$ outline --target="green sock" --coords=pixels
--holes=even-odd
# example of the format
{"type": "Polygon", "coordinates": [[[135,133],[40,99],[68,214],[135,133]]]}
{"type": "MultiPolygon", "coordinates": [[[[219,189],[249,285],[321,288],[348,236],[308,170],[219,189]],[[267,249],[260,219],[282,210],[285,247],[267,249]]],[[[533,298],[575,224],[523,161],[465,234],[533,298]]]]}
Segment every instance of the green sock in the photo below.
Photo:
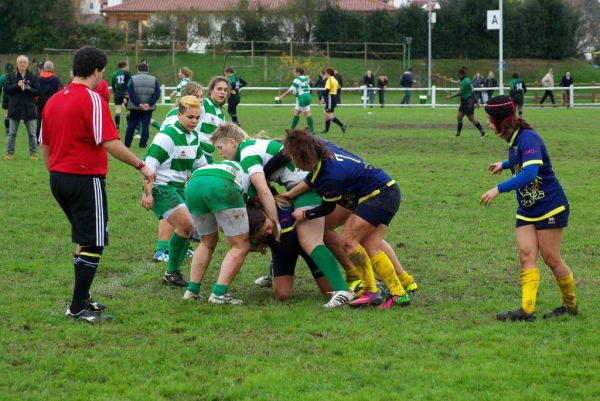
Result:
{"type": "Polygon", "coordinates": [[[185,257],[189,244],[189,238],[185,238],[179,235],[175,232],[173,232],[170,239],[169,244],[169,259],[167,273],[172,273],[178,271],[180,271],[182,263],[185,257]]]}
{"type": "Polygon", "coordinates": [[[157,243],[156,248],[157,252],[159,250],[167,250],[168,252],[169,246],[169,241],[167,240],[158,240],[157,243]]]}
{"type": "Polygon", "coordinates": [[[298,124],[300,119],[299,116],[294,116],[292,120],[292,123],[291,128],[296,128],[296,127],[298,124]]]}
{"type": "Polygon", "coordinates": [[[339,290],[347,291],[349,290],[348,286],[341,274],[336,259],[329,249],[324,245],[317,245],[310,255],[312,259],[329,281],[334,291],[341,291],[339,290]]]}
{"type": "Polygon", "coordinates": [[[152,120],[151,122],[151,126],[159,130],[160,130],[161,126],[160,125],[156,120],[152,120]]]}
{"type": "Polygon", "coordinates": [[[314,121],[312,116],[308,116],[307,119],[307,123],[309,128],[312,132],[316,131],[314,129],[314,121]]]}
{"type": "Polygon", "coordinates": [[[220,296],[225,295],[228,291],[229,287],[227,285],[215,283],[212,289],[212,293],[216,295],[216,296],[220,296]]]}
{"type": "Polygon", "coordinates": [[[189,281],[188,284],[187,290],[195,294],[195,295],[199,295],[200,291],[201,283],[200,283],[189,281]]]}

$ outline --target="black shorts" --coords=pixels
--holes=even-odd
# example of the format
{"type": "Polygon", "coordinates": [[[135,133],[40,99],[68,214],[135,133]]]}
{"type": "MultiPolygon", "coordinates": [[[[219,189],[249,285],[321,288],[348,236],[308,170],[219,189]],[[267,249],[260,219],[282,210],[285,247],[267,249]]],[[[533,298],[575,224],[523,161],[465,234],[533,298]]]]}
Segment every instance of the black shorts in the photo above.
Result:
{"type": "Polygon", "coordinates": [[[332,113],[333,113],[337,105],[338,101],[337,95],[333,95],[327,94],[326,98],[325,99],[325,112],[332,113]]]}
{"type": "Polygon", "coordinates": [[[375,227],[377,227],[381,224],[388,226],[399,209],[401,201],[401,195],[398,185],[394,183],[392,186],[384,186],[379,189],[379,194],[370,197],[358,204],[352,213],[357,215],[375,227]]]}
{"type": "Polygon", "coordinates": [[[561,212],[546,219],[537,221],[526,221],[519,219],[516,220],[516,228],[532,224],[535,225],[536,230],[552,229],[557,228],[564,228],[568,226],[569,206],[566,206],[565,210],[561,212]]]}
{"type": "Polygon", "coordinates": [[[516,106],[522,106],[524,102],[524,99],[522,94],[516,94],[512,99],[516,106]]]}
{"type": "Polygon", "coordinates": [[[128,93],[127,91],[115,90],[114,95],[114,104],[116,105],[120,105],[124,104],[124,99],[128,97],[128,93]]]}
{"type": "Polygon", "coordinates": [[[104,179],[100,177],[51,172],[50,177],[50,185],[52,193],[67,217],[72,227],[72,241],[78,245],[99,246],[108,246],[108,211],[104,179]]]}
{"type": "Polygon", "coordinates": [[[300,245],[295,228],[293,231],[285,233],[281,235],[281,243],[274,240],[267,241],[267,244],[271,250],[273,266],[273,277],[286,276],[294,276],[298,256],[302,256],[310,270],[314,280],[324,276],[312,259],[304,252],[300,245]]]}
{"type": "Polygon", "coordinates": [[[463,112],[465,115],[469,116],[474,114],[475,102],[475,98],[472,96],[466,99],[461,99],[459,110],[459,112],[463,112]]]}

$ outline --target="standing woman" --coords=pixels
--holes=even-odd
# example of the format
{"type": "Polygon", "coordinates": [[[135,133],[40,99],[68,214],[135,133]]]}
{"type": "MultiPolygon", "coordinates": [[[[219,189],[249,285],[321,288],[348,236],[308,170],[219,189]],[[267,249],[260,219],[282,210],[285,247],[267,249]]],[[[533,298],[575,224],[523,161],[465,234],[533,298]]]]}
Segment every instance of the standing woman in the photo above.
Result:
{"type": "Polygon", "coordinates": [[[320,133],[325,134],[329,132],[330,125],[332,121],[340,127],[343,133],[345,133],[348,127],[338,119],[334,114],[335,109],[338,103],[338,94],[341,89],[340,85],[334,76],[334,69],[328,68],[325,73],[326,78],[325,89],[327,93],[325,104],[325,130],[320,133]]]}
{"type": "Polygon", "coordinates": [[[383,303],[382,308],[390,308],[395,305],[404,306],[409,304],[410,297],[403,287],[394,270],[393,264],[382,249],[382,242],[390,222],[400,207],[400,191],[398,185],[383,170],[374,167],[359,157],[329,142],[326,143],[302,130],[288,130],[283,150],[285,156],[289,157],[300,169],[310,172],[303,182],[284,195],[291,198],[305,190],[307,186],[315,190],[322,198],[321,205],[311,209],[294,211],[293,216],[298,224],[325,216],[333,212],[338,204],[343,204],[348,199],[357,199],[351,215],[346,219],[340,238],[341,246],[350,261],[357,267],[364,285],[364,294],[351,302],[349,306],[377,305],[383,301],[381,293],[376,285],[374,274],[375,271],[390,290],[390,297],[383,303]]]}
{"type": "Polygon", "coordinates": [[[565,315],[577,315],[577,307],[573,275],[561,257],[560,251],[563,229],[568,226],[569,204],[561,186],[553,171],[548,153],[543,141],[531,125],[521,118],[516,118],[514,104],[508,96],[498,96],[491,99],[485,108],[491,127],[500,137],[508,142],[509,149],[508,160],[491,164],[488,169],[493,174],[500,174],[503,169],[510,169],[514,176],[488,191],[481,196],[481,203],[488,206],[503,192],[516,191],[518,206],[516,217],[516,233],[521,269],[522,305],[516,310],[497,314],[497,320],[526,321],[535,320],[536,296],[540,278],[537,263],[538,251],[554,274],[562,294],[562,306],[544,314],[544,318],[565,315]]]}
{"type": "Polygon", "coordinates": [[[299,122],[300,114],[303,113],[306,118],[308,127],[310,128],[311,132],[314,132],[314,125],[313,118],[311,114],[310,106],[312,101],[312,96],[310,90],[310,81],[309,77],[305,75],[305,70],[300,67],[296,67],[293,71],[294,79],[290,88],[281,95],[276,97],[276,101],[280,101],[291,92],[296,96],[296,103],[291,126],[294,130],[299,122]]]}
{"type": "Polygon", "coordinates": [[[228,102],[228,112],[231,117],[233,123],[240,126],[237,115],[237,107],[241,100],[241,96],[240,93],[241,89],[247,85],[246,81],[240,77],[236,75],[234,70],[232,67],[228,67],[224,70],[225,76],[229,79],[230,91],[228,102]]]}
{"type": "Polygon", "coordinates": [[[181,265],[187,253],[190,239],[194,232],[194,228],[191,216],[185,203],[185,188],[189,175],[196,169],[207,164],[197,133],[195,129],[200,119],[201,113],[201,101],[195,96],[184,96],[179,101],[178,121],[160,131],[154,138],[144,159],[147,165],[155,171],[157,177],[154,183],[144,181],[144,192],[142,198],[142,206],[147,210],[151,209],[159,220],[166,220],[174,229],[169,239],[168,248],[168,268],[163,277],[163,284],[183,287],[188,285],[181,273],[181,265]]]}
{"type": "Polygon", "coordinates": [[[225,102],[229,89],[229,82],[227,78],[220,76],[218,76],[211,79],[208,88],[208,97],[203,97],[203,106],[204,112],[200,124],[200,132],[210,136],[216,129],[216,128],[225,122],[225,115],[221,108],[225,102]]]}

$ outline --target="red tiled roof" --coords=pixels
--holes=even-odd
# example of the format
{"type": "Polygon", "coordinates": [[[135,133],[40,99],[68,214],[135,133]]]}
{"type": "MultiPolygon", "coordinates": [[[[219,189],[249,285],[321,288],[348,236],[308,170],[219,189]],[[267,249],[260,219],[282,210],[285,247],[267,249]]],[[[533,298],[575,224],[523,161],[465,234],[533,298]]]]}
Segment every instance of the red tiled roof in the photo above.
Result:
{"type": "MultiPolygon", "coordinates": [[[[238,8],[239,0],[130,0],[118,5],[104,8],[102,11],[106,13],[153,13],[183,11],[193,11],[216,12],[227,11],[238,8]]],[[[396,11],[397,9],[379,0],[334,0],[340,8],[347,11],[368,11],[383,10],[396,11]]],[[[250,0],[250,6],[254,8],[260,3],[264,8],[273,9],[279,8],[286,4],[289,0],[250,0]]]]}

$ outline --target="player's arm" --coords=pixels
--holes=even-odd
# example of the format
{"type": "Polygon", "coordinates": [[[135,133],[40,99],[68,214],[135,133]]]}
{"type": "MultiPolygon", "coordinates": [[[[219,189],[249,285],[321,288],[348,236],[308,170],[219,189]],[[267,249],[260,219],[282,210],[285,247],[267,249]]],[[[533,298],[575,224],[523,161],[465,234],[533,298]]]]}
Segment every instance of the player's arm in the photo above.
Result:
{"type": "Polygon", "coordinates": [[[152,168],[148,166],[134,154],[118,139],[113,139],[102,143],[106,150],[114,157],[122,162],[134,167],[142,173],[146,179],[152,182],[156,179],[156,173],[152,168]]]}
{"type": "Polygon", "coordinates": [[[281,168],[287,165],[291,160],[284,155],[282,151],[280,151],[268,161],[263,170],[265,175],[268,179],[274,173],[281,168]]]}
{"type": "Polygon", "coordinates": [[[40,150],[42,154],[43,159],[47,169],[49,169],[49,146],[44,144],[40,144],[40,150]]]}
{"type": "Polygon", "coordinates": [[[141,200],[141,204],[144,209],[149,210],[153,207],[153,198],[152,191],[153,183],[148,180],[144,179],[143,188],[144,188],[141,200]]]}
{"type": "Polygon", "coordinates": [[[303,193],[309,190],[310,188],[306,182],[305,181],[301,181],[295,186],[290,190],[280,195],[288,199],[294,199],[303,193]]]}
{"type": "MultiPolygon", "coordinates": [[[[275,221],[277,226],[277,231],[280,232],[281,230],[278,218],[277,209],[276,203],[265,178],[264,172],[251,174],[250,176],[250,180],[257,192],[259,200],[265,211],[268,217],[275,221]]],[[[279,233],[277,237],[278,239],[280,234],[279,233]]]]}

